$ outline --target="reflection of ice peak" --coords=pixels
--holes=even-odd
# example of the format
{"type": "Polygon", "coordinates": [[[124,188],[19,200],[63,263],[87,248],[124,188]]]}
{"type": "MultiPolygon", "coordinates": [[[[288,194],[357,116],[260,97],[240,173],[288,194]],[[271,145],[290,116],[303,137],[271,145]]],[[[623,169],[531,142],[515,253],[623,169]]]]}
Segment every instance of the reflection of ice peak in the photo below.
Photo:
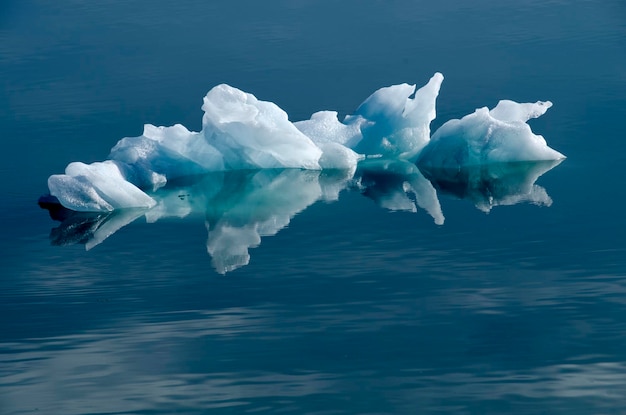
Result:
{"type": "Polygon", "coordinates": [[[361,164],[359,172],[361,184],[366,196],[372,199],[380,206],[393,211],[405,211],[416,212],[418,206],[426,211],[434,220],[436,224],[442,225],[445,221],[435,189],[431,184],[422,174],[415,164],[397,159],[373,159],[361,164]]]}
{"type": "Polygon", "coordinates": [[[288,225],[293,217],[321,198],[323,193],[320,184],[320,171],[284,170],[280,171],[264,170],[245,177],[245,182],[231,181],[232,185],[216,196],[224,195],[229,202],[223,203],[224,199],[215,198],[208,201],[210,207],[206,210],[208,235],[207,250],[212,257],[215,269],[220,273],[226,273],[249,263],[248,249],[258,246],[263,236],[272,236],[288,225]]]}
{"type": "Polygon", "coordinates": [[[231,226],[227,224],[219,224],[213,231],[207,221],[206,225],[209,236],[207,243],[207,251],[212,259],[212,265],[218,273],[223,274],[249,264],[250,256],[248,249],[257,247],[261,242],[261,236],[254,225],[238,227],[231,226]]]}

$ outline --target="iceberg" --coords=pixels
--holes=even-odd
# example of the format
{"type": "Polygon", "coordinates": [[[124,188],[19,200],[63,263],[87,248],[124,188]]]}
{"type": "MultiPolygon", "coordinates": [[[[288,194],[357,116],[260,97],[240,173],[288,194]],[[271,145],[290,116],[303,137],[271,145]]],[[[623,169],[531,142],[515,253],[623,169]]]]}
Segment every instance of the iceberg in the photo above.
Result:
{"type": "Polygon", "coordinates": [[[380,89],[373,94],[359,106],[354,116],[347,117],[346,123],[355,123],[360,126],[362,138],[354,147],[357,152],[371,155],[375,154],[412,160],[429,141],[430,137],[430,122],[436,118],[435,104],[443,78],[442,74],[436,73],[425,86],[415,91],[415,85],[402,84],[380,89]]]}
{"type": "Polygon", "coordinates": [[[224,84],[215,87],[205,96],[202,108],[205,112],[202,121],[204,139],[215,147],[223,156],[225,169],[299,168],[316,170],[320,169],[319,160],[323,152],[312,140],[297,129],[288,119],[287,114],[274,103],[259,100],[253,95],[224,84]]]}
{"type": "Polygon", "coordinates": [[[502,163],[532,161],[561,160],[566,156],[549,147],[542,135],[535,135],[527,123],[528,119],[540,117],[552,106],[551,101],[531,103],[518,103],[508,100],[502,100],[491,111],[486,107],[480,108],[460,119],[451,120],[442,125],[433,135],[426,147],[420,152],[417,162],[420,166],[444,168],[454,168],[502,163]]]}
{"type": "Polygon", "coordinates": [[[69,163],[63,175],[53,175],[48,178],[49,193],[58,199],[64,207],[77,211],[110,211],[123,208],[150,208],[156,205],[155,201],[136,186],[129,182],[124,171],[126,166],[122,166],[111,160],[103,162],[96,162],[89,165],[79,162],[69,163]]]}
{"type": "MultiPolygon", "coordinates": [[[[446,122],[430,138],[430,125],[436,116],[436,102],[443,79],[443,74],[435,73],[421,89],[407,83],[381,88],[370,95],[356,110],[341,121],[336,111],[318,111],[309,119],[296,122],[290,121],[286,112],[274,103],[257,99],[254,95],[225,84],[215,86],[204,96],[203,105],[202,131],[194,132],[179,124],[167,127],[146,124],[141,136],[122,138],[111,150],[107,160],[90,164],[75,162],[68,165],[64,174],[52,175],[48,180],[50,195],[66,208],[82,212],[107,212],[131,208],[148,209],[158,206],[153,194],[175,179],[216,172],[291,168],[314,171],[338,169],[354,175],[359,164],[373,158],[398,161],[388,163],[388,167],[397,168],[403,161],[427,168],[454,168],[520,161],[558,160],[565,156],[547,146],[542,136],[534,134],[526,122],[543,114],[553,104],[549,102],[524,103],[502,100],[494,109],[481,108],[461,119],[446,122]]],[[[435,205],[425,201],[430,190],[414,165],[403,184],[411,188],[417,205],[425,203],[436,222],[444,222],[435,205]]],[[[393,198],[384,203],[390,206],[411,206],[408,200],[393,198]]]]}
{"type": "Polygon", "coordinates": [[[206,141],[201,133],[188,131],[184,126],[179,124],[169,127],[158,127],[151,125],[145,125],[142,136],[122,138],[111,150],[108,158],[115,161],[120,165],[125,166],[126,179],[142,188],[155,190],[165,185],[168,179],[172,179],[205,173],[209,171],[219,171],[224,170],[224,160],[222,155],[216,148],[206,141]]]}

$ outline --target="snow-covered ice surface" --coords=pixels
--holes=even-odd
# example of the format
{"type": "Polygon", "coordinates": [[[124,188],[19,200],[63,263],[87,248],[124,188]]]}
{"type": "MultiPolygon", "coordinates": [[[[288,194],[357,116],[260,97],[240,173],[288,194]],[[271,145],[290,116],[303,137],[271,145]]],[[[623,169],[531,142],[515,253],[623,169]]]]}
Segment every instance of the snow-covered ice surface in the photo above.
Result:
{"type": "MultiPolygon", "coordinates": [[[[493,109],[481,108],[459,120],[451,120],[444,124],[430,138],[430,124],[436,117],[436,101],[443,78],[443,74],[435,73],[425,86],[418,89],[415,85],[399,84],[377,90],[360,105],[353,114],[340,121],[335,111],[321,111],[313,114],[310,119],[292,123],[283,109],[273,103],[260,100],[253,95],[224,84],[213,87],[204,98],[201,132],[193,132],[179,124],[168,127],[145,126],[142,136],[122,138],[112,149],[108,160],[87,165],[77,162],[69,164],[64,174],[50,176],[48,183],[50,193],[67,209],[86,212],[106,212],[124,208],[153,208],[157,203],[152,194],[172,179],[218,171],[276,169],[288,168],[309,170],[340,169],[354,174],[360,161],[366,158],[380,157],[396,161],[369,165],[385,170],[402,165],[401,161],[408,162],[412,171],[420,173],[414,162],[423,167],[452,169],[496,163],[563,159],[562,154],[548,147],[542,136],[533,134],[526,120],[542,115],[551,106],[551,102],[521,103],[502,101],[493,109]]],[[[438,205],[428,202],[426,194],[430,192],[423,176],[413,176],[404,186],[415,194],[415,202],[426,209],[439,224],[444,221],[438,205]]],[[[388,206],[410,206],[409,202],[398,196],[385,201],[388,206]]]]}

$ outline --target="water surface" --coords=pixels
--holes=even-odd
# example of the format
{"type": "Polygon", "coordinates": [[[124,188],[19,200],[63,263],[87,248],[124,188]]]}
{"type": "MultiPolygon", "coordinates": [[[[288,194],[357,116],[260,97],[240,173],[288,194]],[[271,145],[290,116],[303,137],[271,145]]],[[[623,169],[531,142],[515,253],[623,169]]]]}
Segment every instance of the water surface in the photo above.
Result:
{"type": "MultiPolygon", "coordinates": [[[[194,0],[176,2],[47,2],[31,0],[0,5],[0,117],[3,127],[1,216],[5,228],[0,243],[0,412],[65,414],[274,413],[314,414],[469,413],[620,413],[626,411],[626,354],[623,350],[626,308],[624,191],[618,179],[624,161],[623,124],[626,95],[626,10],[621,2],[516,1],[459,3],[286,1],[210,3],[194,0]],[[288,225],[249,249],[249,263],[222,276],[207,249],[213,211],[149,221],[141,215],[87,251],[82,243],[52,244],[51,229],[61,226],[36,205],[49,175],[61,172],[70,161],[102,161],[119,138],[141,134],[142,124],[168,125],[180,123],[199,131],[201,97],[213,86],[223,81],[281,105],[295,122],[325,108],[348,114],[377,87],[403,82],[422,84],[437,70],[445,75],[433,128],[504,98],[519,101],[552,100],[555,106],[531,126],[568,159],[536,180],[552,203],[521,203],[478,210],[476,197],[445,191],[445,183],[436,186],[444,223],[439,226],[425,208],[389,211],[385,191],[346,186],[335,201],[320,196],[287,210],[288,225]]],[[[259,215],[252,208],[235,216],[242,226],[259,215]]],[[[265,218],[278,206],[269,203],[265,218]]]]}

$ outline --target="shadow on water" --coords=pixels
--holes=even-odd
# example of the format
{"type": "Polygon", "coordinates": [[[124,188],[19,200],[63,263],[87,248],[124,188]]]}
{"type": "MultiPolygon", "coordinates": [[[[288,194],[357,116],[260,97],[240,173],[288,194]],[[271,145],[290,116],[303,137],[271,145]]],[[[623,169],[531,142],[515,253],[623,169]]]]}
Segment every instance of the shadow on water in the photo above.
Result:
{"type": "Polygon", "coordinates": [[[552,202],[545,189],[535,184],[539,177],[561,162],[537,162],[511,163],[455,169],[421,169],[414,164],[402,160],[370,159],[361,163],[355,173],[348,171],[316,171],[292,169],[218,172],[174,181],[151,195],[158,203],[152,209],[128,209],[101,213],[75,212],[61,206],[53,196],[44,196],[38,201],[41,207],[48,210],[52,219],[62,223],[51,230],[50,237],[52,245],[84,244],[87,251],[101,243],[120,229],[141,217],[151,224],[166,218],[181,218],[197,216],[203,219],[208,232],[207,251],[217,272],[224,274],[248,264],[250,260],[249,249],[260,245],[262,237],[275,235],[289,224],[293,217],[318,201],[334,202],[339,200],[340,193],[346,189],[357,190],[383,208],[394,211],[416,212],[421,209],[431,216],[436,224],[442,225],[445,221],[439,198],[440,193],[466,200],[487,213],[495,206],[531,203],[542,206],[550,206],[552,202]]]}

